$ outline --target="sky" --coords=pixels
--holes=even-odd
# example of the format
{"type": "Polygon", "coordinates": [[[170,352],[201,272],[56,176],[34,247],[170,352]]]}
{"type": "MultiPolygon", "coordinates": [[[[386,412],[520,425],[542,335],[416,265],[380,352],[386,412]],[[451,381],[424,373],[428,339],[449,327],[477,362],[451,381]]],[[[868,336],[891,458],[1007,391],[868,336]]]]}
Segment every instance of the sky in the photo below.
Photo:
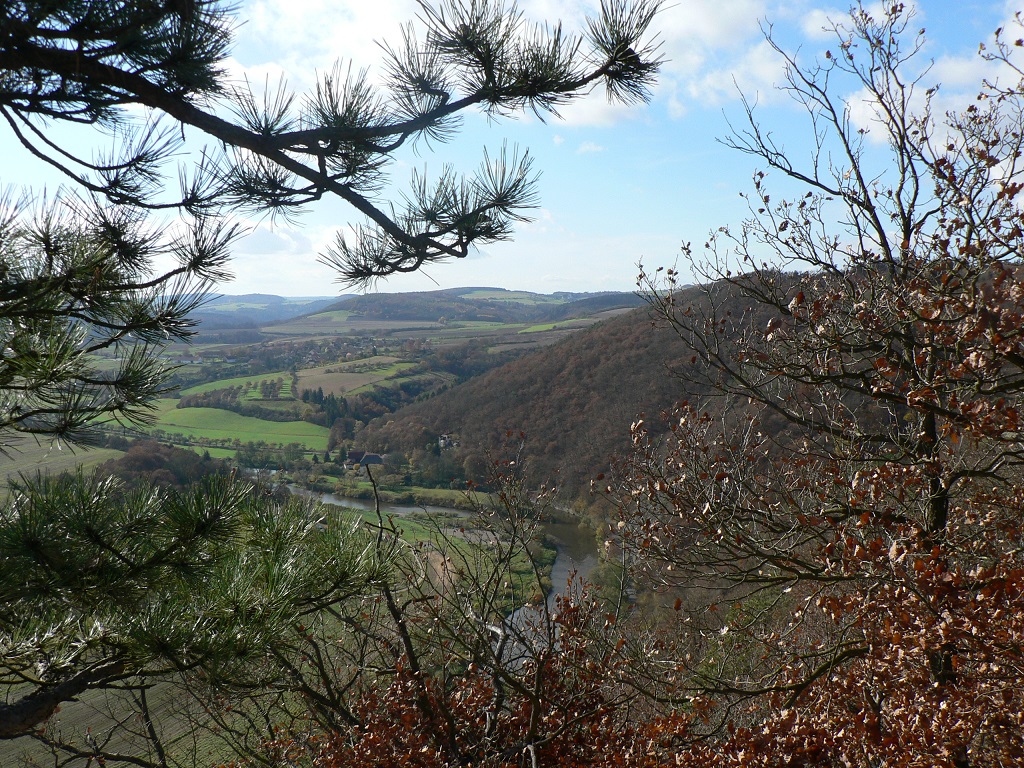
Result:
{"type": "MultiPolygon", "coordinates": [[[[470,256],[378,282],[373,291],[398,292],[469,286],[492,286],[536,292],[634,290],[639,262],[650,268],[676,266],[686,280],[691,266],[679,260],[682,242],[702,243],[711,230],[741,222],[745,212],[740,193],[751,190],[751,175],[760,168],[753,158],[726,147],[720,140],[745,121],[740,94],[757,103],[758,119],[775,132],[799,161],[806,158],[807,117],[776,87],[783,77],[783,63],[764,41],[765,28],[802,62],[810,62],[838,44],[833,34],[822,31],[829,19],[843,19],[846,7],[799,0],[667,0],[653,27],[665,63],[649,104],[626,107],[608,102],[601,88],[543,121],[532,115],[494,121],[475,113],[466,115],[461,132],[448,143],[401,152],[390,167],[393,196],[416,170],[429,176],[447,164],[470,171],[480,163],[485,147],[493,153],[505,145],[529,150],[540,173],[539,206],[510,242],[484,246],[470,256]]],[[[357,70],[367,68],[371,79],[381,76],[382,53],[377,41],[397,41],[400,25],[417,17],[416,0],[240,0],[233,57],[227,62],[228,76],[257,86],[285,78],[292,89],[305,93],[339,60],[357,70]]],[[[290,296],[330,296],[349,291],[317,257],[339,231],[362,221],[346,204],[332,199],[309,207],[297,221],[245,219],[249,233],[235,244],[231,267],[236,277],[218,288],[228,294],[266,293],[290,296]]],[[[942,83],[942,105],[955,106],[970,98],[991,69],[977,57],[978,46],[1009,21],[1022,3],[925,0],[917,3],[915,24],[926,30],[927,43],[915,66],[932,65],[925,79],[942,83]]],[[[0,129],[0,182],[54,190],[61,182],[0,129]]],[[[526,20],[562,24],[574,31],[599,8],[599,0],[519,0],[526,20]]],[[[870,111],[852,87],[844,84],[854,120],[870,128],[870,111]]],[[[189,135],[189,147],[196,151],[202,138],[189,135]]],[[[78,133],[67,141],[90,141],[78,133]]]]}

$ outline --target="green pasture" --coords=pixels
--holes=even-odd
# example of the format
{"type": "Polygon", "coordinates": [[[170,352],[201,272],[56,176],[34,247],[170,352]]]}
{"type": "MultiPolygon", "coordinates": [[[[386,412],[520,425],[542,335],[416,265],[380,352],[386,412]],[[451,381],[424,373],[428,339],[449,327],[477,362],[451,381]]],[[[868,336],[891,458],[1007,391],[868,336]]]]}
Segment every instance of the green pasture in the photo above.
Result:
{"type": "Polygon", "coordinates": [[[559,327],[559,323],[545,323],[543,324],[538,324],[526,327],[518,331],[519,334],[542,332],[556,329],[559,327]]]}
{"type": "Polygon", "coordinates": [[[200,455],[208,453],[211,458],[218,459],[234,459],[238,450],[234,448],[229,448],[211,447],[199,445],[180,445],[181,448],[192,451],[200,455]]]}
{"type": "Polygon", "coordinates": [[[75,471],[79,466],[89,471],[108,460],[117,458],[123,455],[121,451],[98,448],[87,449],[65,445],[58,447],[47,441],[37,442],[25,435],[5,440],[9,455],[0,455],[0,477],[4,484],[22,474],[28,476],[38,473],[55,475],[67,471],[75,471]]]}
{"type": "MultiPolygon", "coordinates": [[[[273,381],[278,377],[263,377],[258,381],[254,382],[254,386],[247,391],[245,395],[245,399],[250,400],[256,400],[268,403],[272,403],[276,400],[267,400],[261,397],[260,388],[260,382],[269,380],[273,381]]],[[[291,374],[289,373],[282,381],[281,385],[278,391],[279,393],[277,400],[289,400],[293,399],[291,374]]]]}
{"type": "Polygon", "coordinates": [[[181,396],[199,394],[237,386],[244,387],[248,383],[254,384],[255,389],[249,392],[255,391],[257,398],[259,393],[259,384],[263,381],[274,381],[278,378],[283,379],[282,396],[287,391],[289,397],[291,393],[291,374],[288,370],[278,372],[222,379],[198,385],[181,391],[181,396]]]}
{"type": "Polygon", "coordinates": [[[506,329],[510,327],[510,324],[498,321],[476,320],[465,321],[459,320],[449,321],[448,329],[466,329],[477,330],[500,329],[506,329]]]}
{"type": "Polygon", "coordinates": [[[329,434],[328,428],[301,421],[273,422],[237,414],[233,412],[214,408],[189,408],[179,409],[174,407],[175,400],[170,400],[170,407],[165,409],[162,400],[158,420],[153,426],[170,433],[177,433],[194,438],[204,438],[212,440],[238,440],[242,443],[261,441],[271,444],[301,443],[307,450],[325,451],[329,434]]]}
{"type": "Polygon", "coordinates": [[[413,330],[420,330],[441,327],[436,322],[417,320],[389,320],[369,318],[364,319],[359,315],[343,310],[337,310],[298,318],[261,328],[261,332],[278,336],[333,335],[364,332],[378,335],[413,330]],[[343,318],[343,313],[349,316],[343,318]]]}
{"type": "Polygon", "coordinates": [[[313,317],[322,319],[337,323],[342,323],[347,321],[352,317],[353,312],[349,310],[333,310],[331,311],[319,313],[313,317]]]}
{"type": "Polygon", "coordinates": [[[453,381],[455,377],[448,375],[443,375],[431,372],[427,372],[408,376],[403,376],[399,374],[388,377],[381,381],[373,382],[367,384],[348,391],[346,394],[353,395],[371,391],[379,385],[393,386],[397,386],[405,382],[427,379],[439,379],[449,382],[453,381]]]}
{"type": "Polygon", "coordinates": [[[476,289],[460,294],[460,298],[482,300],[490,300],[527,305],[554,304],[565,303],[565,300],[546,295],[519,291],[505,291],[489,289],[476,289]]]}
{"type": "Polygon", "coordinates": [[[574,318],[569,320],[531,325],[518,331],[520,334],[541,332],[557,330],[574,330],[586,327],[596,322],[596,318],[574,318]]]}

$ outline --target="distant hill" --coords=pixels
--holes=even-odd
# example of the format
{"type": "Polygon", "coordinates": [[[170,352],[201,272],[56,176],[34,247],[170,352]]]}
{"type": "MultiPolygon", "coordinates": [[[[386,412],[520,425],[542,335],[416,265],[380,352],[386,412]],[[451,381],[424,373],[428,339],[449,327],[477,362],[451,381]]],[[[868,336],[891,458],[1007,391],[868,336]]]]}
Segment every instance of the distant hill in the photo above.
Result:
{"type": "Polygon", "coordinates": [[[204,331],[231,328],[253,328],[270,323],[283,321],[304,315],[321,311],[326,307],[338,301],[338,297],[286,297],[264,294],[229,295],[223,294],[213,297],[191,315],[199,321],[204,331]]]}
{"type": "Polygon", "coordinates": [[[601,293],[572,293],[540,294],[496,288],[483,288],[479,287],[399,294],[378,293],[344,297],[318,310],[324,312],[344,310],[366,319],[405,321],[437,322],[443,319],[450,322],[490,322],[513,323],[554,321],[595,314],[602,311],[640,306],[642,300],[634,294],[625,292],[601,293]]]}
{"type": "MultiPolygon", "coordinates": [[[[653,417],[693,394],[667,368],[690,358],[686,346],[671,330],[653,326],[647,307],[624,313],[576,333],[555,344],[490,371],[452,389],[371,423],[360,436],[366,448],[412,452],[442,434],[454,434],[459,442],[457,450],[461,458],[497,449],[506,430],[526,432],[528,458],[537,481],[556,481],[572,494],[584,490],[592,477],[608,468],[610,457],[628,450],[631,423],[642,411],[653,417]]],[[[612,298],[597,297],[581,300],[592,302],[617,300],[612,298]]],[[[574,303],[564,303],[561,308],[570,312],[574,303]]]]}
{"type": "Polygon", "coordinates": [[[553,321],[569,319],[576,317],[587,316],[618,309],[624,309],[641,307],[645,303],[642,297],[631,293],[615,293],[611,294],[599,294],[573,300],[561,305],[545,308],[543,319],[553,321]]]}

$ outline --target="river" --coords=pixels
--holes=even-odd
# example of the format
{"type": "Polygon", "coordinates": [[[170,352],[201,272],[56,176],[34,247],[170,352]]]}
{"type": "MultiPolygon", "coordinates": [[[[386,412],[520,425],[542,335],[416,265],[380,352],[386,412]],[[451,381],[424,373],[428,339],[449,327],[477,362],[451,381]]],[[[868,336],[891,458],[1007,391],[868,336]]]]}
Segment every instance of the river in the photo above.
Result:
{"type": "MultiPolygon", "coordinates": [[[[556,557],[552,567],[551,579],[553,588],[546,599],[551,607],[557,596],[564,593],[570,574],[575,573],[577,578],[586,578],[598,564],[596,540],[591,529],[572,522],[549,522],[541,524],[540,531],[553,541],[556,549],[556,557]]],[[[419,513],[434,514],[447,517],[454,515],[467,517],[471,514],[465,510],[436,506],[400,505],[381,503],[382,514],[398,517],[419,513]]],[[[376,505],[372,500],[344,497],[333,494],[314,494],[301,488],[291,487],[293,493],[318,496],[323,502],[365,511],[373,511],[376,505]]]]}

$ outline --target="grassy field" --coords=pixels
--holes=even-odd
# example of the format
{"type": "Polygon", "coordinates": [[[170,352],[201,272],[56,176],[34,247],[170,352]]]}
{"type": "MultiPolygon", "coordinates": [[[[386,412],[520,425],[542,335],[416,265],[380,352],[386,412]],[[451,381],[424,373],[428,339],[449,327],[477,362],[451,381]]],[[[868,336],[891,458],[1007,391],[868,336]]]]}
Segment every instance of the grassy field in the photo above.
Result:
{"type": "Polygon", "coordinates": [[[332,335],[364,332],[376,335],[419,329],[441,328],[440,323],[418,320],[397,320],[363,319],[359,316],[342,311],[337,311],[313,315],[261,328],[261,332],[277,336],[302,336],[326,334],[332,335]],[[341,314],[349,315],[342,319],[341,314]]]}
{"type": "Polygon", "coordinates": [[[0,472],[4,485],[12,478],[17,478],[19,474],[32,475],[37,473],[56,474],[66,471],[73,471],[80,466],[91,469],[106,461],[121,456],[124,452],[107,449],[94,449],[72,448],[65,446],[58,448],[47,442],[38,444],[30,438],[24,437],[8,441],[14,448],[7,457],[0,455],[0,472]]]}
{"type": "Polygon", "coordinates": [[[501,301],[526,305],[557,304],[565,303],[563,299],[548,295],[517,291],[510,291],[482,288],[461,293],[460,297],[466,299],[501,301]]]}
{"type": "Polygon", "coordinates": [[[438,378],[445,379],[444,375],[433,373],[426,373],[416,374],[409,376],[402,376],[400,371],[412,366],[410,364],[398,370],[392,375],[387,377],[381,381],[370,383],[349,391],[349,394],[356,394],[373,390],[376,387],[385,383],[390,386],[396,386],[402,383],[422,379],[434,379],[438,378]]]}
{"type": "Polygon", "coordinates": [[[399,361],[396,357],[378,356],[360,360],[298,370],[298,390],[322,388],[325,394],[343,395],[359,390],[366,390],[376,384],[396,376],[405,370],[414,367],[415,363],[399,361]]]}
{"type": "Polygon", "coordinates": [[[584,328],[598,321],[596,318],[589,317],[587,318],[575,318],[556,322],[537,324],[526,327],[520,330],[519,333],[534,333],[557,330],[576,330],[584,328]]]}
{"type": "Polygon", "coordinates": [[[180,446],[181,447],[201,455],[205,452],[209,454],[211,458],[220,459],[234,459],[237,452],[235,448],[226,448],[184,445],[180,446]]]}
{"type": "Polygon", "coordinates": [[[514,324],[505,323],[497,321],[475,320],[469,321],[463,321],[462,320],[449,322],[446,326],[447,329],[459,329],[482,330],[500,329],[507,330],[514,324]]]}
{"type": "Polygon", "coordinates": [[[181,391],[181,395],[199,394],[226,388],[238,386],[244,387],[248,383],[254,385],[255,389],[250,390],[250,394],[254,391],[258,397],[260,382],[265,381],[273,382],[278,378],[283,379],[282,394],[287,390],[289,397],[291,388],[291,373],[286,371],[272,373],[223,379],[195,386],[181,391]]]}
{"type": "Polygon", "coordinates": [[[173,406],[177,401],[162,401],[158,420],[154,427],[170,433],[178,433],[195,438],[205,438],[213,440],[229,440],[238,439],[241,443],[263,441],[270,444],[300,443],[308,450],[322,452],[326,449],[329,432],[327,428],[301,421],[273,422],[240,415],[233,412],[214,408],[190,408],[178,409],[173,406]]]}

